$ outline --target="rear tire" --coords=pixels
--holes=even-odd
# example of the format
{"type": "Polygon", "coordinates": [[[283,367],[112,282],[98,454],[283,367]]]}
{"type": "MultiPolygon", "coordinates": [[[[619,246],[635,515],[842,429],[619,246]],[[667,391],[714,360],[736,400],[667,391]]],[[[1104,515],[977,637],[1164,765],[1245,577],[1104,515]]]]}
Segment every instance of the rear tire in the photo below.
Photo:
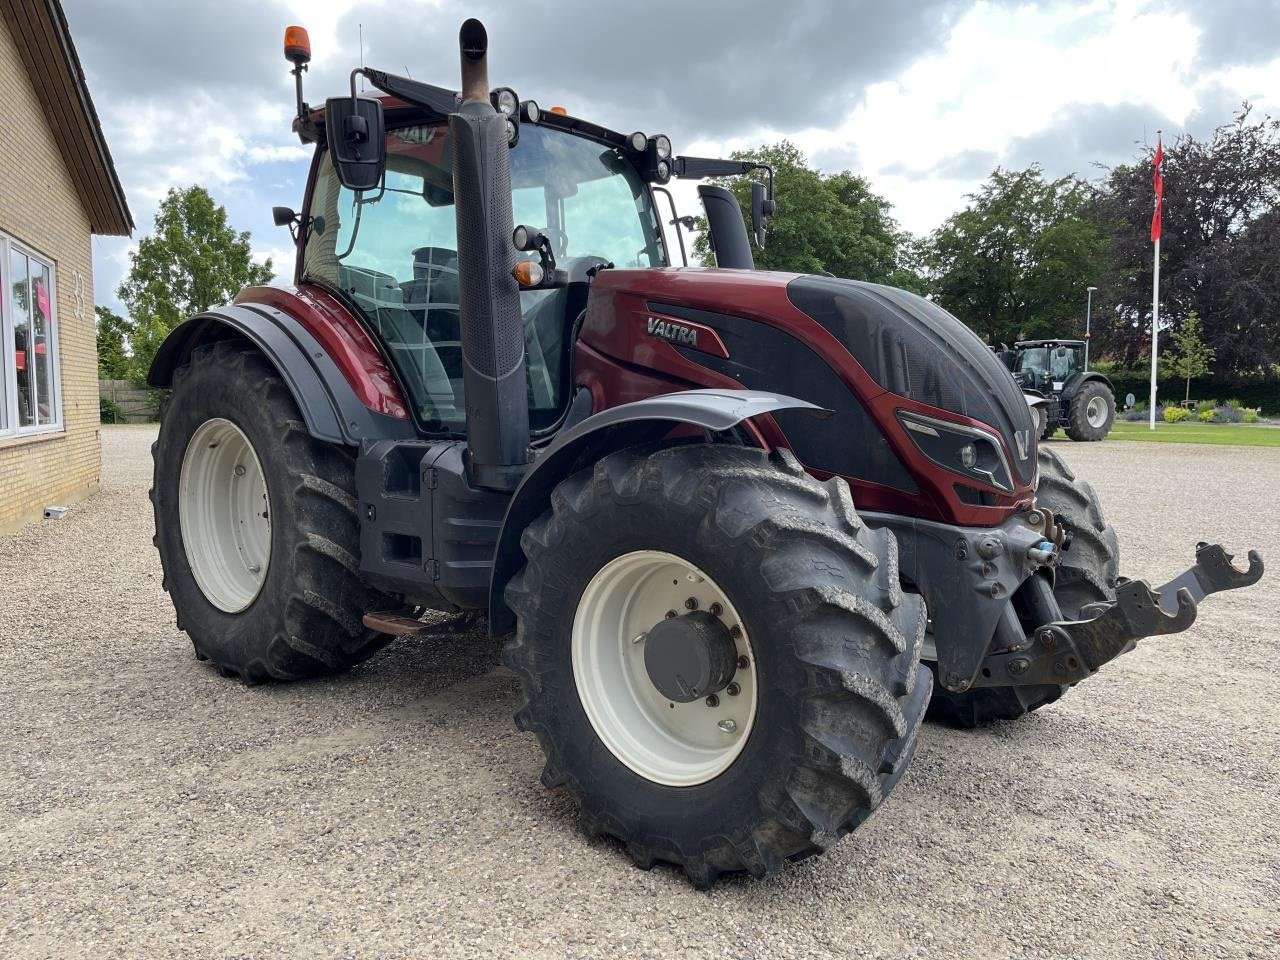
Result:
{"type": "Polygon", "coordinates": [[[196,349],[190,363],[176,371],[153,449],[155,538],[164,574],[163,586],[173,599],[178,627],[190,635],[198,659],[211,661],[225,675],[234,675],[249,683],[341,673],[383,647],[391,638],[364,628],[361,616],[375,604],[384,609],[392,605],[362,583],[359,573],[359,528],[354,491],[354,457],[349,449],[317,441],[308,434],[291,394],[267,359],[241,341],[222,341],[196,349]],[[256,464],[266,485],[263,514],[269,514],[269,545],[249,554],[259,583],[238,594],[213,587],[207,573],[211,563],[234,569],[244,582],[243,544],[228,538],[223,545],[207,520],[203,526],[192,520],[203,504],[191,502],[203,488],[208,498],[231,483],[231,463],[215,463],[206,484],[183,483],[184,462],[190,475],[198,457],[188,452],[194,437],[200,443],[226,443],[230,438],[239,444],[235,477],[252,476],[256,464]],[[200,531],[199,542],[184,542],[184,517],[187,531],[200,531]],[[197,578],[192,566],[207,571],[197,578]]]}
{"type": "MultiPolygon", "coordinates": [[[[551,509],[526,529],[521,542],[528,561],[505,592],[519,624],[503,658],[520,677],[525,699],[515,715],[518,728],[535,733],[547,758],[542,780],[550,788],[565,786],[578,803],[586,831],[616,837],[642,869],[662,860],[682,868],[696,886],[706,887],[725,872],[774,873],[787,861],[819,853],[869,817],[910,764],[931,680],[918,661],[925,625],[924,600],[899,588],[895,537],[862,525],[843,480],[813,480],[792,456],[723,445],[687,445],[622,450],[567,478],[553,491],[551,509]],[[588,611],[600,649],[631,647],[630,629],[599,618],[596,583],[621,561],[660,552],[700,571],[728,602],[719,616],[738,615],[753,657],[736,669],[753,671],[754,721],[725,734],[744,737],[726,767],[664,783],[636,771],[646,768],[592,716],[592,699],[573,659],[584,630],[574,625],[588,611]]],[[[635,606],[664,590],[660,605],[686,611],[679,597],[705,586],[654,580],[632,587],[635,606]]],[[[713,732],[719,711],[699,698],[679,707],[702,713],[713,732]]],[[[656,689],[631,676],[636,701],[656,689]]]]}
{"type": "Polygon", "coordinates": [[[1111,390],[1102,382],[1094,380],[1084,382],[1070,402],[1066,427],[1067,435],[1074,441],[1092,442],[1101,440],[1107,436],[1113,424],[1115,415],[1115,400],[1111,390]]]}
{"type": "MultiPolygon", "coordinates": [[[[1059,560],[1054,591],[1055,597],[1065,617],[1077,620],[1086,604],[1114,599],[1119,567],[1119,542],[1114,528],[1107,523],[1101,511],[1097,494],[1089,483],[1078,479],[1055,452],[1041,448],[1039,452],[1039,482],[1035,505],[1052,513],[1072,531],[1059,560]]],[[[950,692],[936,683],[927,719],[961,728],[976,728],[998,720],[1013,720],[1059,699],[1069,687],[1058,685],[977,688],[964,693],[950,692]]],[[[936,669],[935,662],[927,662],[931,669],[936,669]]]]}

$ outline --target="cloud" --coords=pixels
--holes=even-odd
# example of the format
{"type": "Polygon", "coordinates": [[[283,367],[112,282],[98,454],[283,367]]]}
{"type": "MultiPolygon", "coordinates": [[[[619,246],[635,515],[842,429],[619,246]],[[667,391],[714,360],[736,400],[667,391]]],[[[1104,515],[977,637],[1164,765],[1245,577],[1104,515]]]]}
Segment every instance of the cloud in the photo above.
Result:
{"type": "MultiPolygon", "coordinates": [[[[757,128],[784,130],[838,123],[859,100],[865,86],[892,76],[946,40],[950,25],[971,5],[972,0],[921,0],[890,4],[877,0],[794,0],[788,5],[758,12],[736,0],[657,0],[623,11],[588,0],[561,0],[548,15],[512,19],[510,5],[494,0],[468,4],[464,13],[484,20],[490,33],[490,78],[546,105],[558,103],[616,129],[664,130],[686,142],[694,136],[725,136],[757,128]]],[[[352,12],[339,22],[338,35],[355,36],[357,22],[363,23],[366,62],[394,72],[408,66],[415,78],[453,88],[457,84],[456,36],[463,12],[446,13],[433,4],[405,3],[381,10],[352,12]]]]}
{"type": "Polygon", "coordinates": [[[979,179],[988,176],[999,164],[999,156],[994,150],[980,149],[966,149],[958,152],[945,155],[933,165],[921,168],[914,166],[912,162],[905,160],[892,163],[884,167],[881,172],[887,175],[907,175],[945,179],[979,179]]]}
{"type": "MultiPolygon", "coordinates": [[[[668,133],[680,152],[715,155],[788,137],[824,171],[852,169],[895,205],[896,218],[912,231],[927,232],[956,210],[995,166],[1018,167],[1039,161],[1049,173],[1093,173],[1090,164],[1128,161],[1157,127],[1203,136],[1227,120],[1245,97],[1274,114],[1280,106],[1280,3],[1275,0],[1083,0],[801,0],[767,9],[735,0],[658,0],[627,10],[586,0],[564,0],[538,12],[493,0],[209,0],[62,0],[95,102],[142,235],[149,230],[156,203],[170,187],[200,182],[225,206],[236,230],[251,230],[256,254],[272,257],[283,278],[292,271],[286,234],[271,224],[271,205],[300,206],[311,151],[290,132],[294,87],[280,49],[284,25],[300,22],[310,30],[315,58],[304,82],[310,103],[343,92],[360,55],[358,32],[363,29],[365,63],[444,86],[457,86],[456,32],[465,16],[479,16],[489,27],[491,79],[547,106],[556,104],[615,129],[668,133]]],[[[99,301],[113,306],[131,241],[95,239],[95,284],[99,301]]],[[[674,185],[682,213],[695,212],[693,187],[674,185]]]]}
{"type": "Polygon", "coordinates": [[[1141,152],[1146,144],[1154,144],[1157,130],[1164,129],[1167,138],[1181,125],[1149,105],[1132,103],[1114,104],[1071,104],[1056,113],[1041,131],[1012,141],[1002,155],[1003,166],[1018,169],[1038,162],[1049,176],[1056,177],[1074,173],[1089,179],[1099,175],[1098,165],[1110,167],[1131,160],[1141,152]]]}
{"type": "MultiPolygon", "coordinates": [[[[135,101],[154,98],[176,100],[193,90],[258,91],[280,84],[282,28],[289,22],[289,8],[279,0],[218,0],[214,2],[135,0],[64,0],[63,6],[97,105],[121,98],[135,101]]],[[[222,111],[235,110],[236,104],[232,97],[222,97],[222,111]]]]}
{"type": "Polygon", "coordinates": [[[1165,9],[1185,14],[1201,31],[1198,52],[1199,61],[1210,66],[1217,66],[1226,63],[1248,65],[1275,59],[1280,40],[1280,4],[1273,0],[1172,0],[1165,9]]]}

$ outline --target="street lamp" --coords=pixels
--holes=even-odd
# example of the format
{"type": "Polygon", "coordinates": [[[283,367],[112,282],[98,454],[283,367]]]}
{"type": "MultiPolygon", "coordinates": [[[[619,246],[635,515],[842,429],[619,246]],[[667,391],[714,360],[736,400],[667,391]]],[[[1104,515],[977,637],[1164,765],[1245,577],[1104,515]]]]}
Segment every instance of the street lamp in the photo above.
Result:
{"type": "Polygon", "coordinates": [[[1087,291],[1086,326],[1084,367],[1087,371],[1089,363],[1089,353],[1091,333],[1090,334],[1091,322],[1091,303],[1092,293],[1099,289],[1095,286],[1088,286],[1087,291]]]}

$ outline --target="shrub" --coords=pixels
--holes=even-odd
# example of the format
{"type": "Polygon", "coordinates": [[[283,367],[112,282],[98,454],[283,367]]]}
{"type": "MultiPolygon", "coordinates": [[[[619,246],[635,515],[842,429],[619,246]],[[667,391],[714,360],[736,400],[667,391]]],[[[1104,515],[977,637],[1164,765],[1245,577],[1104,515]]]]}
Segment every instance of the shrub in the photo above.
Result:
{"type": "Polygon", "coordinates": [[[1253,408],[1245,408],[1242,413],[1242,422],[1249,424],[1256,423],[1260,420],[1258,409],[1253,408]]]}
{"type": "Polygon", "coordinates": [[[1213,423],[1215,416],[1215,409],[1209,409],[1197,413],[1196,417],[1200,422],[1207,423],[1213,423]]]}
{"type": "Polygon", "coordinates": [[[1196,403],[1195,410],[1196,415],[1200,416],[1207,412],[1211,413],[1218,405],[1217,400],[1201,400],[1196,403]]]}
{"type": "Polygon", "coordinates": [[[1243,403],[1238,399],[1232,398],[1224,402],[1225,406],[1241,410],[1244,409],[1243,403]]]}
{"type": "Polygon", "coordinates": [[[100,423],[116,423],[120,421],[121,417],[121,413],[118,405],[112,400],[106,397],[100,397],[100,423]]]}
{"type": "Polygon", "coordinates": [[[1165,422],[1176,423],[1187,419],[1192,416],[1191,411],[1180,406],[1168,405],[1162,408],[1162,418],[1165,422]]]}
{"type": "Polygon", "coordinates": [[[1212,417],[1213,422],[1222,423],[1240,423],[1243,419],[1243,410],[1238,406],[1232,406],[1228,404],[1217,407],[1213,412],[1212,417]]]}

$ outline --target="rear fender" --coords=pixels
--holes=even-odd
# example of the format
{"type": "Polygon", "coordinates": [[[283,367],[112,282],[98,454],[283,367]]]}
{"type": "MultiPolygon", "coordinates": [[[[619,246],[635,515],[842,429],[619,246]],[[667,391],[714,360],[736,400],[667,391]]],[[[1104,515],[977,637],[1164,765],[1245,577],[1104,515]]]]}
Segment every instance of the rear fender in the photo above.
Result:
{"type": "Polygon", "coordinates": [[[171,387],[175,370],[189,362],[194,351],[204,344],[237,337],[253,345],[273,364],[297,403],[308,432],[319,441],[356,446],[367,440],[415,438],[411,422],[374,411],[363,405],[334,360],[310,332],[289,314],[274,307],[257,303],[221,306],[198,315],[175,328],[162,343],[148,372],[148,384],[161,388],[171,387]]]}
{"type": "Polygon", "coordinates": [[[713,433],[728,431],[749,418],[785,409],[809,410],[815,417],[829,417],[832,412],[805,401],[779,394],[756,391],[721,389],[704,389],[667,394],[617,406],[594,415],[560,434],[544,451],[515,492],[505,514],[495,553],[489,600],[490,629],[493,636],[505,635],[515,629],[515,618],[504,599],[505,587],[525,562],[520,540],[523,530],[548,509],[553,489],[565,478],[616,450],[661,439],[680,425],[691,425],[713,433]]]}

